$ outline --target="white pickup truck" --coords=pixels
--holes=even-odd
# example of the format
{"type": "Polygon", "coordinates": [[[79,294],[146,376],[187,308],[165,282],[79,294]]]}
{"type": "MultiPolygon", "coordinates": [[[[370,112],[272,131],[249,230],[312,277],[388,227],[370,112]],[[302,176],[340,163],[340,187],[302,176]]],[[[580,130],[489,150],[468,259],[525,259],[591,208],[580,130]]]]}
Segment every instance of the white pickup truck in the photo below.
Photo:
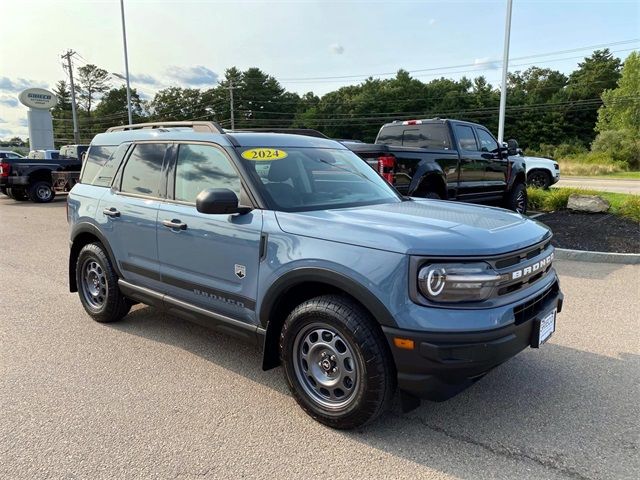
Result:
{"type": "Polygon", "coordinates": [[[530,186],[546,189],[560,180],[560,173],[559,164],[554,160],[546,158],[526,156],[520,151],[519,153],[522,157],[526,165],[527,184],[530,186]]]}

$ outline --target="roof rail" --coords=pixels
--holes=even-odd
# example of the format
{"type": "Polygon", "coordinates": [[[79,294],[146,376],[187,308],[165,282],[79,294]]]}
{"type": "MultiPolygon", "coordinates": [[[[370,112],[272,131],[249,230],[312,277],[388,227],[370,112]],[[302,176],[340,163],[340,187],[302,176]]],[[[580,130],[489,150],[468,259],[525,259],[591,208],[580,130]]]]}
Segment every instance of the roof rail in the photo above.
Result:
{"type": "Polygon", "coordinates": [[[223,134],[224,132],[223,128],[216,122],[210,121],[170,121],[166,122],[155,122],[116,126],[108,128],[106,132],[110,132],[145,129],[154,129],[178,127],[191,127],[195,131],[209,133],[218,133],[223,134]]]}
{"type": "Polygon", "coordinates": [[[227,133],[254,132],[261,133],[259,132],[268,133],[278,133],[293,134],[313,137],[320,138],[330,138],[318,130],[305,128],[240,128],[233,130],[227,130],[227,133]]]}

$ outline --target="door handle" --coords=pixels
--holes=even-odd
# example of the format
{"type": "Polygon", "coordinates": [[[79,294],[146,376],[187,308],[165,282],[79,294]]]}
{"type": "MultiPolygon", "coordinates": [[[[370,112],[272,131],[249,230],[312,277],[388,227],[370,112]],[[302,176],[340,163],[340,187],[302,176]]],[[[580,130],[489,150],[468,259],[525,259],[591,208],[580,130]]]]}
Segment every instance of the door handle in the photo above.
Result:
{"type": "Polygon", "coordinates": [[[180,221],[181,220],[175,219],[171,219],[173,220],[164,220],[163,219],[162,224],[166,227],[174,229],[185,230],[187,229],[187,224],[180,221]]]}
{"type": "Polygon", "coordinates": [[[108,208],[103,209],[103,214],[112,218],[120,217],[121,214],[120,213],[116,208],[112,207],[108,208]]]}

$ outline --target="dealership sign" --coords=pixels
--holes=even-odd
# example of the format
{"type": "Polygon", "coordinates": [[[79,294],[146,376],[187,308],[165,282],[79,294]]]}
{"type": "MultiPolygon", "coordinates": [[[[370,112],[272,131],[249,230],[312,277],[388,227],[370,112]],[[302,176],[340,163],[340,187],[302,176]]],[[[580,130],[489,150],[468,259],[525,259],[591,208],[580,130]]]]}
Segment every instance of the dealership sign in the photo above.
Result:
{"type": "Polygon", "coordinates": [[[55,94],[47,90],[39,88],[30,88],[20,93],[19,98],[20,102],[29,108],[49,110],[57,105],[57,98],[55,94]]]}

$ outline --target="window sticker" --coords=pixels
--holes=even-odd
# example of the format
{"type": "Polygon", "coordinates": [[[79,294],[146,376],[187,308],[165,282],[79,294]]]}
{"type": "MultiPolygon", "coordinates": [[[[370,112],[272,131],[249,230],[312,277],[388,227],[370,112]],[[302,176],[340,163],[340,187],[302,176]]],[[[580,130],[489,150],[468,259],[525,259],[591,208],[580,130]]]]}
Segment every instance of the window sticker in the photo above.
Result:
{"type": "Polygon", "coordinates": [[[277,149],[269,148],[254,148],[242,152],[241,156],[245,159],[255,161],[267,161],[278,160],[286,158],[288,155],[285,151],[277,149]]]}

